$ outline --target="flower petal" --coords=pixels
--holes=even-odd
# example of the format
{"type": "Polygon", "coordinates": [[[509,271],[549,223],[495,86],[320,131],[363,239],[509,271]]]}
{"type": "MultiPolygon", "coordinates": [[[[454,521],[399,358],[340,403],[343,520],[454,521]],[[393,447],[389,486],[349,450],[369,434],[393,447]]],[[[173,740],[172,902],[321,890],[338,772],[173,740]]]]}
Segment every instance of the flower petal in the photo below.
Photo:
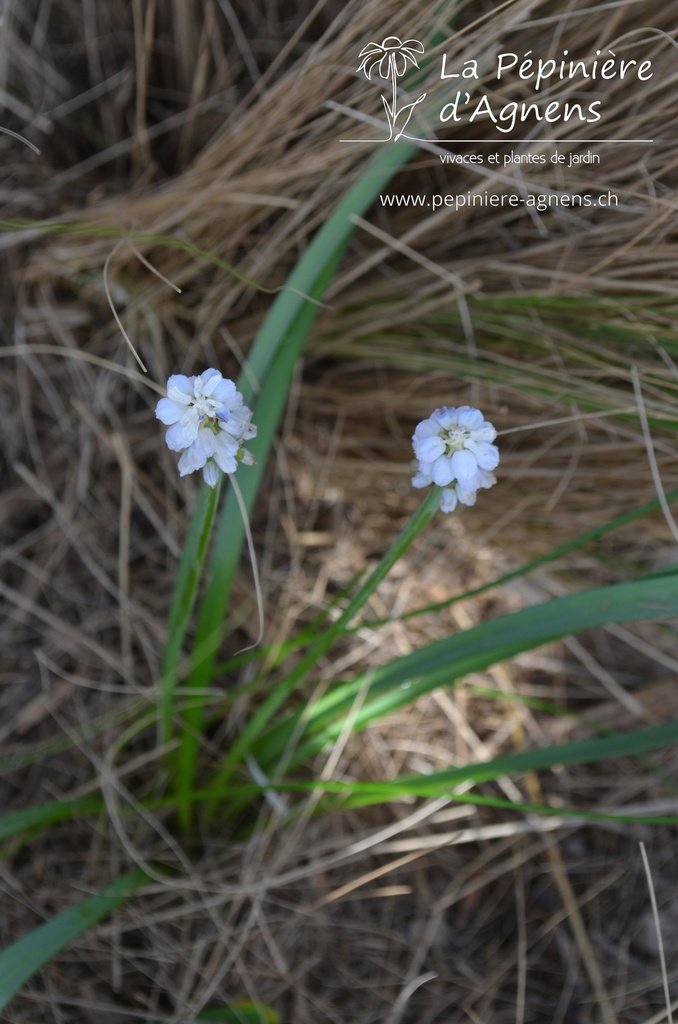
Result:
{"type": "Polygon", "coordinates": [[[401,77],[404,75],[407,69],[407,61],[405,55],[401,52],[391,53],[391,64],[396,76],[401,77]]]}
{"type": "Polygon", "coordinates": [[[494,441],[497,435],[497,431],[491,423],[485,421],[481,427],[474,431],[474,437],[480,441],[487,441],[489,442],[494,441]]]}
{"type": "Polygon", "coordinates": [[[457,423],[462,427],[470,431],[475,431],[482,426],[484,421],[482,412],[478,409],[466,406],[462,406],[457,409],[457,423]]]}
{"type": "Polygon", "coordinates": [[[455,451],[450,459],[453,472],[453,476],[459,480],[467,482],[473,479],[477,471],[478,466],[476,458],[470,452],[463,450],[455,451]]]}
{"type": "Polygon", "coordinates": [[[445,513],[450,513],[456,508],[458,499],[456,488],[447,488],[442,490],[440,497],[440,509],[445,513]]]}
{"type": "Polygon", "coordinates": [[[414,476],[411,482],[414,487],[418,488],[422,488],[430,485],[433,481],[431,474],[423,472],[420,469],[414,476]]]}
{"type": "Polygon", "coordinates": [[[452,458],[445,456],[440,456],[434,463],[432,467],[432,478],[434,483],[444,488],[453,482],[456,474],[453,468],[452,458]]]}
{"type": "Polygon", "coordinates": [[[156,417],[162,422],[167,425],[175,424],[181,417],[185,411],[183,406],[168,398],[161,398],[157,404],[155,412],[156,417]]]}
{"type": "Polygon", "coordinates": [[[194,385],[196,378],[194,377],[189,378],[184,375],[173,375],[169,377],[167,384],[168,397],[172,400],[182,405],[188,405],[194,400],[194,385]]]}
{"type": "Polygon", "coordinates": [[[373,42],[369,42],[359,53],[359,57],[362,57],[366,55],[370,55],[374,54],[378,52],[383,54],[383,45],[373,42]]]}
{"type": "Polygon", "coordinates": [[[189,447],[194,439],[192,436],[188,436],[181,421],[180,421],[171,426],[167,431],[165,437],[168,448],[174,451],[181,451],[189,447]]]}
{"type": "Polygon", "coordinates": [[[445,444],[440,436],[436,435],[415,440],[413,445],[416,458],[427,462],[433,462],[445,453],[445,444]]]}
{"type": "Polygon", "coordinates": [[[217,420],[220,430],[225,432],[235,438],[238,438],[242,436],[243,426],[239,419],[235,417],[230,417],[225,420],[218,416],[217,420]]]}
{"type": "Polygon", "coordinates": [[[213,452],[213,444],[212,439],[214,436],[211,431],[203,428],[199,430],[193,443],[183,451],[178,463],[180,475],[182,476],[203,468],[213,452]]]}
{"type": "Polygon", "coordinates": [[[414,442],[427,437],[436,436],[440,435],[440,424],[433,416],[420,422],[415,429],[412,439],[414,442]]]}
{"type": "Polygon", "coordinates": [[[488,444],[483,447],[483,450],[476,455],[477,463],[480,469],[486,471],[490,471],[496,468],[499,462],[499,452],[497,446],[488,444]]]}
{"type": "Polygon", "coordinates": [[[421,54],[423,54],[425,49],[423,44],[419,40],[413,39],[407,39],[401,43],[401,49],[408,49],[415,50],[421,54]]]}
{"type": "Polygon", "coordinates": [[[438,424],[438,429],[441,427],[447,430],[458,424],[456,408],[449,408],[444,406],[435,410],[430,420],[438,424]]]}
{"type": "Polygon", "coordinates": [[[466,489],[458,482],[456,486],[456,491],[459,502],[467,506],[471,506],[475,505],[476,499],[476,489],[466,489]]]}
{"type": "Polygon", "coordinates": [[[218,383],[211,394],[212,399],[221,403],[229,409],[236,408],[243,405],[243,400],[233,381],[222,378],[218,383]]]}
{"type": "Polygon", "coordinates": [[[377,64],[379,76],[387,80],[390,77],[392,54],[386,53],[377,64]]]}
{"type": "Polygon", "coordinates": [[[219,476],[219,470],[212,459],[208,460],[203,468],[203,477],[208,486],[215,487],[218,482],[219,476]]]}
{"type": "Polygon", "coordinates": [[[237,468],[237,461],[236,457],[238,450],[238,443],[226,433],[222,432],[217,435],[213,435],[214,439],[214,447],[213,458],[218,467],[225,473],[234,473],[237,468]]]}
{"type": "Polygon", "coordinates": [[[220,372],[213,368],[208,368],[199,377],[202,387],[202,394],[207,397],[212,397],[216,389],[222,380],[222,376],[220,372]]]}

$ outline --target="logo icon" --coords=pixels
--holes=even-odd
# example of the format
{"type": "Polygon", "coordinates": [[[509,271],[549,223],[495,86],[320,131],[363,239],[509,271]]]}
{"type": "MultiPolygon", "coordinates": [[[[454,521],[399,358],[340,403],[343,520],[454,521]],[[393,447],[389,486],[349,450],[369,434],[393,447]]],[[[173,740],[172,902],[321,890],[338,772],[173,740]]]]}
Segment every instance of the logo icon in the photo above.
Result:
{"type": "Polygon", "coordinates": [[[397,36],[388,36],[381,43],[369,42],[360,52],[361,63],[356,71],[363,71],[367,79],[371,81],[373,72],[386,81],[390,79],[392,88],[390,99],[382,94],[382,99],[388,123],[389,135],[384,141],[397,140],[404,136],[408,124],[417,105],[425,99],[426,93],[421,94],[414,102],[409,102],[398,108],[397,79],[405,75],[410,66],[420,68],[416,58],[424,53],[424,46],[419,40],[409,39],[402,41],[397,36]]]}

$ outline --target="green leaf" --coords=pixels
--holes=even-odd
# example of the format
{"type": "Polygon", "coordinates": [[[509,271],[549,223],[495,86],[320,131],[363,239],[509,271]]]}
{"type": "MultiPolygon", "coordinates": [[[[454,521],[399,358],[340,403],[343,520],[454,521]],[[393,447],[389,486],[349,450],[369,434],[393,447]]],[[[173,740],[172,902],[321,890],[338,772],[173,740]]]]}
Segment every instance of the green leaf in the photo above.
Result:
{"type": "Polygon", "coordinates": [[[492,665],[543,644],[583,630],[618,622],[646,620],[678,616],[678,575],[673,575],[614,585],[544,602],[453,635],[345,683],[337,685],[310,707],[304,707],[261,735],[252,750],[266,772],[271,771],[297,731],[303,729],[299,745],[289,764],[295,765],[319,752],[334,741],[344,726],[345,718],[355,706],[356,698],[361,694],[361,706],[354,711],[353,728],[357,730],[440,686],[451,685],[462,676],[488,668],[492,665]]]}
{"type": "Polygon", "coordinates": [[[107,916],[149,880],[147,875],[139,869],[118,878],[98,894],[90,897],[25,935],[0,953],[0,1012],[4,1009],[28,979],[93,925],[107,916]]]}
{"type": "MultiPolygon", "coordinates": [[[[445,797],[463,802],[485,804],[511,810],[590,818],[596,821],[638,822],[676,824],[677,814],[648,815],[624,812],[623,807],[613,810],[594,810],[569,807],[552,807],[501,801],[482,795],[455,792],[458,786],[470,782],[479,783],[528,772],[546,771],[561,766],[609,762],[622,757],[636,757],[674,745],[678,739],[678,721],[672,721],[661,725],[629,732],[501,755],[488,761],[476,762],[425,774],[409,774],[378,781],[307,779],[287,778],[259,784],[250,782],[229,784],[220,795],[230,798],[239,805],[251,801],[269,790],[282,793],[325,794],[316,809],[320,811],[379,803],[383,804],[408,797],[445,797]]],[[[193,792],[194,798],[209,800],[214,796],[214,789],[193,792]]]]}
{"type": "MultiPolygon", "coordinates": [[[[660,726],[556,746],[552,746],[500,756],[486,762],[474,763],[432,773],[428,775],[405,775],[392,780],[403,793],[421,796],[436,796],[445,794],[449,789],[470,782],[478,783],[518,774],[548,770],[558,766],[588,764],[641,754],[675,744],[678,739],[678,720],[660,726]]],[[[389,784],[356,783],[341,804],[343,808],[383,801],[384,787],[389,784]]],[[[634,816],[634,820],[641,820],[641,816],[634,816]]]]}
{"type": "Polygon", "coordinates": [[[104,809],[103,799],[99,796],[93,796],[70,800],[56,801],[45,804],[29,807],[0,816],[0,840],[12,837],[25,831],[36,828],[40,828],[63,821],[99,813],[104,809]]]}
{"type": "Polygon", "coordinates": [[[197,1016],[196,1020],[202,1024],[202,1022],[224,1022],[224,1024],[280,1024],[280,1018],[274,1009],[264,1004],[254,1003],[247,1001],[240,1001],[233,1004],[231,1008],[217,1008],[205,1011],[197,1016]]]}
{"type": "Polygon", "coordinates": [[[280,1024],[280,1018],[276,1011],[268,1005],[249,1001],[236,1001],[228,1007],[219,1007],[203,1011],[194,1018],[191,1018],[191,1023],[201,1024],[209,1022],[222,1022],[222,1024],[280,1024]]]}

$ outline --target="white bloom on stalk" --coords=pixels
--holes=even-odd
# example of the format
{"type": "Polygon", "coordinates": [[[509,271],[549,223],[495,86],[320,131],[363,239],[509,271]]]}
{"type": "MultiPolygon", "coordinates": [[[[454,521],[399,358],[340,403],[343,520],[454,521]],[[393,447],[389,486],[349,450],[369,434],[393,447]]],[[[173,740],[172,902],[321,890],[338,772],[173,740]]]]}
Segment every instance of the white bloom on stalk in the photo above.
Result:
{"type": "Polygon", "coordinates": [[[413,438],[414,453],[418,461],[418,470],[412,481],[414,487],[424,487],[433,483],[443,488],[440,499],[440,507],[443,512],[452,512],[458,502],[470,506],[475,504],[477,489],[491,487],[496,481],[492,471],[499,463],[499,452],[495,444],[496,431],[492,424],[485,420],[480,410],[465,405],[458,408],[441,407],[417,425],[413,438]]]}
{"type": "Polygon", "coordinates": [[[256,437],[257,429],[251,422],[251,413],[232,381],[223,378],[218,370],[210,368],[198,376],[187,377],[181,374],[169,376],[167,387],[167,397],[159,400],[156,409],[156,417],[167,426],[166,443],[171,450],[182,452],[178,465],[180,476],[202,469],[205,482],[212,487],[217,485],[220,470],[225,473],[234,473],[239,462],[252,466],[255,457],[241,446],[244,441],[256,437]]]}

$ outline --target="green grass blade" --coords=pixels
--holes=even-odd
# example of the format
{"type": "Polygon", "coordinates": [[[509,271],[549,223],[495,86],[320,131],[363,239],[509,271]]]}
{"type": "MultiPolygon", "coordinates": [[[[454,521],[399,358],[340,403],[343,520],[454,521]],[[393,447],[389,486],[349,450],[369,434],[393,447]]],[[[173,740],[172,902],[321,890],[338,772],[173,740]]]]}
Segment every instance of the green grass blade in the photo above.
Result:
{"type": "MultiPolygon", "coordinates": [[[[599,811],[565,805],[540,804],[528,801],[513,801],[508,799],[469,792],[454,794],[447,791],[445,795],[459,804],[471,804],[477,806],[505,810],[512,814],[526,814],[560,818],[573,818],[596,823],[612,822],[627,824],[652,824],[678,825],[678,813],[653,814],[625,813],[621,811],[599,811]]],[[[645,751],[636,756],[640,758],[645,751]]]]}
{"type": "Polygon", "coordinates": [[[219,1022],[219,1024],[280,1024],[280,1017],[273,1008],[265,1004],[255,1003],[248,1001],[236,1001],[229,1007],[223,1007],[213,1008],[202,1012],[192,1019],[198,1024],[208,1024],[208,1022],[219,1022]]]}
{"type": "Polygon", "coordinates": [[[353,807],[383,801],[385,789],[391,788],[391,800],[406,794],[427,797],[445,795],[449,789],[469,782],[480,783],[518,774],[548,770],[556,767],[588,764],[641,754],[675,744],[678,739],[678,721],[673,721],[662,725],[631,732],[501,756],[486,762],[471,764],[435,772],[425,776],[417,775],[400,776],[390,788],[388,783],[375,786],[369,783],[346,784],[347,796],[341,803],[341,807],[353,807]]]}
{"type": "Polygon", "coordinates": [[[208,1022],[222,1022],[222,1024],[280,1024],[280,1018],[274,1009],[264,1004],[241,1002],[233,1004],[232,1008],[217,1008],[206,1011],[197,1016],[196,1021],[200,1024],[208,1022]]]}
{"type": "Polygon", "coordinates": [[[4,1010],[8,1003],[31,977],[57,954],[78,938],[89,928],[107,916],[149,880],[143,871],[137,870],[121,876],[96,895],[88,898],[27,934],[0,953],[0,1011],[4,1010]]]}
{"type": "MultiPolygon", "coordinates": [[[[454,792],[455,788],[462,784],[486,782],[530,772],[546,771],[559,766],[569,766],[608,762],[621,757],[640,757],[646,753],[675,745],[678,738],[678,721],[672,721],[659,726],[499,756],[488,761],[470,764],[425,774],[410,774],[379,781],[304,779],[290,778],[270,781],[263,784],[249,782],[229,784],[221,794],[238,804],[247,805],[267,791],[304,794],[323,794],[327,797],[318,806],[324,810],[390,802],[408,797],[433,797],[444,796],[464,802],[486,804],[510,810],[542,811],[541,805],[495,801],[494,797],[454,792]]],[[[575,808],[559,807],[548,812],[562,815],[587,816],[600,820],[669,823],[678,822],[678,814],[644,814],[604,811],[580,811],[575,808]]],[[[193,798],[208,801],[214,797],[214,789],[194,791],[193,798]]]]}
{"type": "Polygon", "coordinates": [[[580,631],[616,622],[637,621],[678,616],[678,575],[672,575],[605,587],[545,602],[499,618],[446,638],[346,683],[338,685],[313,705],[291,715],[261,736],[253,746],[253,752],[266,771],[272,771],[295,733],[303,728],[302,739],[290,764],[297,764],[320,751],[338,736],[358,694],[364,694],[361,706],[355,713],[353,729],[360,729],[439,686],[450,685],[466,674],[487,669],[492,665],[543,644],[580,631]]]}
{"type": "Polygon", "coordinates": [[[0,816],[0,840],[10,838],[32,829],[40,829],[59,822],[100,813],[105,807],[102,797],[93,796],[69,800],[57,801],[26,808],[0,816]]]}

